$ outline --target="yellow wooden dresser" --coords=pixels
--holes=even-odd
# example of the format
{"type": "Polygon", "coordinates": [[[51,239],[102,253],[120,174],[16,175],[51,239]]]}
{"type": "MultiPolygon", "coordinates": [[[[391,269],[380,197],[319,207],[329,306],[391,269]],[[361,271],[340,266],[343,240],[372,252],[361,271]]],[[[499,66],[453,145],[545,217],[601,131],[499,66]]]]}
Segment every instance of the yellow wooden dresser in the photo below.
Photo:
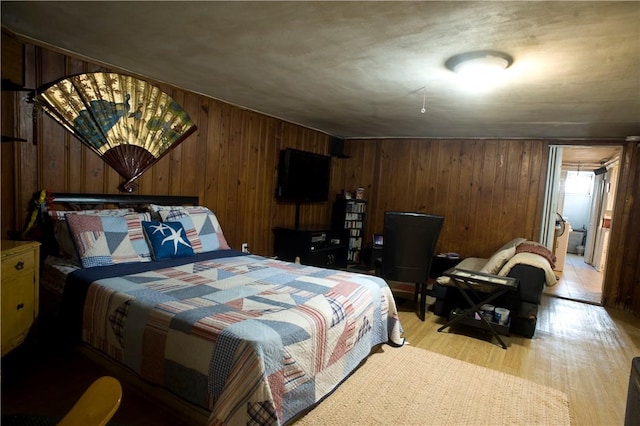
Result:
{"type": "Polygon", "coordinates": [[[38,314],[39,272],[39,257],[40,243],[29,241],[15,241],[1,240],[1,247],[1,351],[2,357],[21,344],[27,335],[38,314]]]}

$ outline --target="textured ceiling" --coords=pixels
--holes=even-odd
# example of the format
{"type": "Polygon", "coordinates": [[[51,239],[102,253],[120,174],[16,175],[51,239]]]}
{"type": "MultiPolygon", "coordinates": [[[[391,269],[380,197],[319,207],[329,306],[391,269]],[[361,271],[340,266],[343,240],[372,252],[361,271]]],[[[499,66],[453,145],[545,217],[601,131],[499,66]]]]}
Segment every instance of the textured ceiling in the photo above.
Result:
{"type": "Polygon", "coordinates": [[[17,34],[114,67],[338,136],[349,138],[386,137],[598,139],[624,140],[627,136],[640,134],[640,1],[465,2],[266,2],[10,2],[2,2],[2,25],[17,34]],[[459,53],[486,49],[503,51],[515,59],[496,88],[483,94],[467,92],[444,64],[449,57],[459,53]],[[419,113],[426,94],[426,113],[419,113]]]}

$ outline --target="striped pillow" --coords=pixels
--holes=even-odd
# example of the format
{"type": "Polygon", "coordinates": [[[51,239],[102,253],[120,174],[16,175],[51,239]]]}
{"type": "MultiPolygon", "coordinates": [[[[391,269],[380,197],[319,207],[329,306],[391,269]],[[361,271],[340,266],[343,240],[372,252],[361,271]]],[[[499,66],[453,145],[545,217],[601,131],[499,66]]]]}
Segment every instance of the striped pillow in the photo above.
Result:
{"type": "Polygon", "coordinates": [[[160,210],[159,213],[163,222],[174,221],[180,222],[183,226],[187,236],[195,253],[199,253],[230,248],[225,238],[216,216],[212,211],[205,207],[199,206],[193,207],[176,207],[165,210],[160,210]]]}
{"type": "Polygon", "coordinates": [[[145,238],[141,221],[150,221],[150,213],[133,213],[122,216],[111,216],[67,214],[66,219],[82,265],[85,268],[131,262],[147,262],[151,260],[151,253],[145,238]]]}
{"type": "Polygon", "coordinates": [[[80,261],[77,254],[66,220],[66,214],[93,215],[116,216],[122,216],[134,212],[134,208],[122,208],[120,209],[107,209],[77,210],[66,211],[58,210],[48,210],[47,213],[53,225],[54,238],[58,246],[58,251],[57,255],[70,261],[75,264],[80,265],[80,261]]]}

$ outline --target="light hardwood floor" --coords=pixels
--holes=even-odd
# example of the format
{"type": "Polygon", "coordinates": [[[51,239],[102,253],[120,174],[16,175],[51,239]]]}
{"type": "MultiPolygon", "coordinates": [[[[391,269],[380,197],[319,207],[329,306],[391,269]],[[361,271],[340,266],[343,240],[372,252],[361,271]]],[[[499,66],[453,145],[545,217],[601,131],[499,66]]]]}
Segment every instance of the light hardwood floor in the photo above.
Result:
{"type": "Polygon", "coordinates": [[[602,300],[602,287],[604,272],[597,271],[593,266],[588,264],[584,261],[584,257],[576,254],[567,253],[564,268],[562,272],[555,272],[559,279],[557,285],[545,288],[545,293],[551,295],[568,299],[582,301],[600,305],[602,300]]]}
{"type": "Polygon", "coordinates": [[[624,421],[628,383],[632,358],[640,355],[640,318],[626,312],[606,309],[602,307],[543,295],[535,336],[531,339],[514,335],[504,338],[509,349],[504,350],[485,333],[460,326],[438,333],[438,329],[445,319],[429,313],[424,323],[419,320],[410,303],[401,303],[400,319],[409,343],[417,347],[527,379],[563,391],[568,395],[575,425],[622,425],[624,421]]]}

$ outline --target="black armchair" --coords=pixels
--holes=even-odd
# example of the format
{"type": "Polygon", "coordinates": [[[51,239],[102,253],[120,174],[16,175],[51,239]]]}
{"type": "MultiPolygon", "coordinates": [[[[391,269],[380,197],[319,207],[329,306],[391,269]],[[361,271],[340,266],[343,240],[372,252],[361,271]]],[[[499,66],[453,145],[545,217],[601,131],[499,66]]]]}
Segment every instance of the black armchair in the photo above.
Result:
{"type": "Polygon", "coordinates": [[[414,301],[418,299],[418,293],[420,293],[419,310],[419,318],[424,322],[426,310],[427,281],[434,252],[444,219],[444,217],[420,213],[404,212],[385,212],[384,223],[384,241],[382,257],[381,276],[388,280],[415,283],[414,301]]]}

